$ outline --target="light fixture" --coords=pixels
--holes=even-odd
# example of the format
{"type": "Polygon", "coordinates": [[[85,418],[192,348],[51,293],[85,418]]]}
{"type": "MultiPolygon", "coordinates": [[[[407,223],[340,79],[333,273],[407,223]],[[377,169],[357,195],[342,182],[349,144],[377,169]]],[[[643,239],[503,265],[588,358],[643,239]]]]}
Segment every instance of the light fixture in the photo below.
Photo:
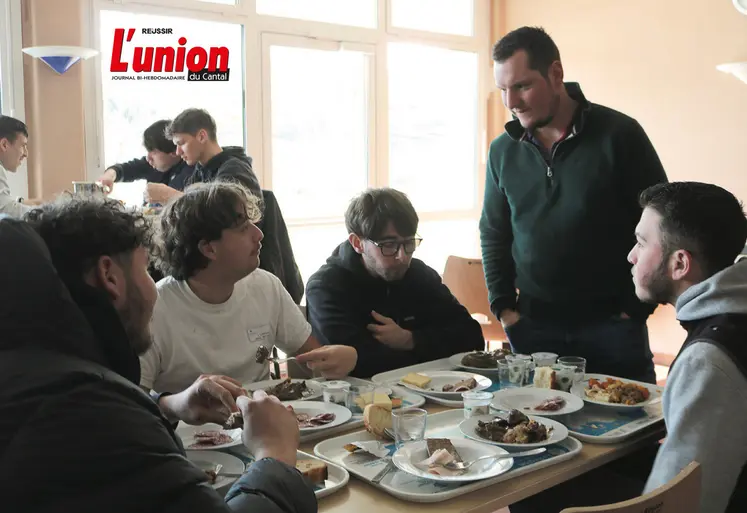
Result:
{"type": "Polygon", "coordinates": [[[747,61],[743,62],[739,62],[722,64],[717,66],[717,70],[727,73],[733,74],[736,77],[746,83],[747,83],[747,61]]]}
{"type": "Polygon", "coordinates": [[[35,58],[39,58],[58,74],[62,75],[75,64],[82,59],[87,59],[100,53],[94,49],[76,46],[37,46],[33,47],[22,48],[23,52],[35,58]]]}

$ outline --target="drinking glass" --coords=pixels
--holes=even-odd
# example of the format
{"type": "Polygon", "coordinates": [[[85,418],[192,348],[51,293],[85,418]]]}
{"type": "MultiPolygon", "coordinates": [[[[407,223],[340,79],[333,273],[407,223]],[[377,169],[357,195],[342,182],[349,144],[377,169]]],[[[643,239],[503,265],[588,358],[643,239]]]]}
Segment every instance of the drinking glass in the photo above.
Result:
{"type": "Polygon", "coordinates": [[[400,448],[407,443],[417,441],[423,440],[425,436],[427,413],[425,410],[418,408],[406,408],[408,409],[392,410],[393,431],[397,448],[400,448]]]}
{"type": "Polygon", "coordinates": [[[583,380],[586,370],[586,359],[582,357],[570,356],[566,356],[558,359],[557,361],[559,365],[563,365],[573,367],[575,368],[574,383],[577,383],[583,380]]]}

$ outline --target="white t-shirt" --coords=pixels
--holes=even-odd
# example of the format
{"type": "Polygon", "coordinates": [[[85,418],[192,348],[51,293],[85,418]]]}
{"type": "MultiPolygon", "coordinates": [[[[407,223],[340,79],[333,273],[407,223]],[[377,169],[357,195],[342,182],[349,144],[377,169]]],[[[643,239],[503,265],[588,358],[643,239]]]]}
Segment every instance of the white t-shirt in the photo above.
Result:
{"type": "Polygon", "coordinates": [[[224,374],[246,384],[268,378],[269,372],[268,364],[256,364],[256,351],[261,344],[269,348],[276,344],[284,353],[295,354],[311,335],[311,328],[278,278],[263,270],[257,269],[235,285],[233,294],[225,303],[217,305],[206,303],[197,297],[186,282],[167,277],[157,283],[158,296],[151,325],[155,344],[141,357],[141,385],[159,392],[177,393],[187,388],[202,374],[224,374]]]}

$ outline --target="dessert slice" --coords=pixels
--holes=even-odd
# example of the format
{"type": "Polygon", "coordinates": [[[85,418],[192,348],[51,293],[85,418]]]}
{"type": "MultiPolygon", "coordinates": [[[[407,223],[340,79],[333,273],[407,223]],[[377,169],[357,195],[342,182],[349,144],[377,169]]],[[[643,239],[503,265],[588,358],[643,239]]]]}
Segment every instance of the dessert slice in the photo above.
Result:
{"type": "Polygon", "coordinates": [[[309,459],[305,460],[298,460],[295,467],[301,472],[304,477],[312,486],[321,485],[323,486],[328,478],[328,467],[323,461],[314,459],[309,459]]]}

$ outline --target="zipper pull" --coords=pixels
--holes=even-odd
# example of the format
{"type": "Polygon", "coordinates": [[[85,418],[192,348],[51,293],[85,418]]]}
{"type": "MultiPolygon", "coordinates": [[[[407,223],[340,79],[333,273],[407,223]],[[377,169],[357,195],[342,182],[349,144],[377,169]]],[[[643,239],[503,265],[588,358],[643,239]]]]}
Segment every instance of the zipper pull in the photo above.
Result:
{"type": "Polygon", "coordinates": [[[547,169],[547,176],[548,178],[552,178],[553,176],[553,172],[550,166],[548,166],[547,169]]]}

